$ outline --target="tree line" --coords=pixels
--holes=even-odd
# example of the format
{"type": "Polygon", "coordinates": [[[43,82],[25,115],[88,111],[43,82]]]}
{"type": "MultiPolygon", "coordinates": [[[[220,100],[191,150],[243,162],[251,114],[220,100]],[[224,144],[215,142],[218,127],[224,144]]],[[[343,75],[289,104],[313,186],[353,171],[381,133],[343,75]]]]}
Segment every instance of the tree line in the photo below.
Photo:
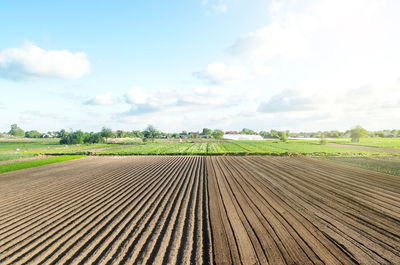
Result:
{"type": "MultiPolygon", "coordinates": [[[[80,130],[68,132],[64,129],[55,132],[41,133],[37,130],[25,131],[16,124],[12,124],[9,134],[16,137],[37,138],[42,138],[55,137],[60,138],[60,144],[67,144],[102,143],[111,138],[140,138],[144,141],[153,141],[158,138],[176,139],[197,138],[212,138],[218,140],[222,138],[224,134],[223,130],[217,129],[213,130],[209,128],[205,128],[200,132],[193,132],[183,131],[179,133],[166,133],[158,130],[153,125],[149,125],[145,130],[141,131],[137,130],[129,131],[119,130],[115,131],[104,126],[100,132],[84,132],[80,130]]],[[[354,142],[358,142],[361,137],[400,137],[400,130],[390,130],[368,131],[360,126],[357,126],[349,130],[345,131],[332,130],[330,131],[306,132],[300,132],[280,131],[272,129],[269,131],[262,131],[258,132],[244,127],[240,132],[232,131],[226,133],[254,135],[259,135],[265,138],[279,139],[286,142],[288,137],[309,138],[321,138],[321,142],[328,138],[339,138],[350,137],[354,142]]],[[[0,133],[0,138],[5,136],[0,133]]]]}

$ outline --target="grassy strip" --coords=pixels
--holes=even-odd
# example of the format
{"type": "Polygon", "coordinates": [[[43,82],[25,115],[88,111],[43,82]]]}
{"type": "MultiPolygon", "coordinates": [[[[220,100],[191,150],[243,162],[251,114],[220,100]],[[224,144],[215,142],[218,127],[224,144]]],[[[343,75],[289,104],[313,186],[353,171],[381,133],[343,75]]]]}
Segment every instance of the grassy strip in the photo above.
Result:
{"type": "Polygon", "coordinates": [[[0,153],[0,161],[4,161],[16,159],[23,158],[27,158],[37,156],[36,154],[32,154],[14,153],[0,153]]]}
{"type": "Polygon", "coordinates": [[[400,149],[400,138],[362,138],[361,137],[360,142],[351,142],[351,140],[341,141],[334,140],[330,141],[329,142],[341,144],[345,144],[349,145],[375,147],[383,148],[400,149]]]}
{"type": "Polygon", "coordinates": [[[0,165],[0,173],[2,173],[14,171],[22,169],[30,168],[55,163],[71,160],[72,160],[85,157],[84,155],[73,155],[69,156],[67,155],[63,155],[65,156],[60,156],[54,157],[35,160],[11,163],[11,164],[0,165]]]}

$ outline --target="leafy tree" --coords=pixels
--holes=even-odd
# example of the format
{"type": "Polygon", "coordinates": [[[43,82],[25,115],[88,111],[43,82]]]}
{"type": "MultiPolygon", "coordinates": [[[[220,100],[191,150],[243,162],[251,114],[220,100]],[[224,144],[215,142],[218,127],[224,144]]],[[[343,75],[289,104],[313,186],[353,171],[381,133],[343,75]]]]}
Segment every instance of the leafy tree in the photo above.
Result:
{"type": "Polygon", "coordinates": [[[132,133],[133,137],[138,138],[142,138],[142,133],[140,131],[136,130],[132,131],[132,133]]]}
{"type": "Polygon", "coordinates": [[[239,134],[243,134],[252,135],[256,134],[256,132],[252,130],[247,128],[243,128],[242,131],[239,132],[239,134]]]}
{"type": "Polygon", "coordinates": [[[359,142],[360,138],[362,138],[368,135],[369,133],[369,132],[360,126],[357,126],[350,130],[350,136],[352,140],[352,142],[359,142]]]}
{"type": "Polygon", "coordinates": [[[203,128],[202,134],[206,136],[207,138],[211,137],[213,131],[211,129],[207,128],[203,128]]]}
{"type": "Polygon", "coordinates": [[[101,132],[101,136],[105,138],[107,141],[107,138],[114,138],[115,136],[115,135],[110,128],[103,127],[101,132]]]}
{"type": "Polygon", "coordinates": [[[155,139],[155,138],[159,136],[160,134],[160,133],[154,126],[150,125],[148,125],[148,127],[144,130],[142,134],[143,134],[144,139],[151,139],[153,143],[155,139]]]}
{"type": "Polygon", "coordinates": [[[273,138],[280,138],[280,134],[279,131],[272,129],[270,131],[270,137],[273,138]]]}
{"type": "Polygon", "coordinates": [[[25,137],[28,138],[39,138],[41,137],[41,133],[35,130],[33,130],[25,132],[25,137]]]}
{"type": "Polygon", "coordinates": [[[218,140],[219,140],[223,137],[224,133],[223,131],[219,129],[215,129],[212,134],[213,138],[217,139],[218,140]]]}
{"type": "Polygon", "coordinates": [[[85,137],[84,142],[87,143],[93,143],[91,144],[98,143],[104,143],[104,139],[101,134],[100,132],[98,133],[89,133],[85,135],[85,137]]]}
{"type": "Polygon", "coordinates": [[[269,132],[265,131],[260,131],[259,134],[261,136],[264,138],[268,138],[270,136],[269,132]]]}
{"type": "Polygon", "coordinates": [[[281,141],[283,142],[287,142],[288,138],[287,140],[287,135],[285,131],[281,131],[283,132],[280,132],[279,136],[281,141]]]}
{"type": "Polygon", "coordinates": [[[65,129],[61,129],[63,130],[60,130],[57,134],[58,137],[63,138],[68,134],[65,129]]]}
{"type": "Polygon", "coordinates": [[[117,133],[117,138],[125,138],[127,136],[126,132],[122,130],[118,130],[117,133]]]}
{"type": "Polygon", "coordinates": [[[12,124],[11,127],[11,131],[10,129],[9,134],[13,135],[14,136],[22,137],[25,136],[24,129],[23,131],[20,127],[19,128],[17,124],[12,124]]]}

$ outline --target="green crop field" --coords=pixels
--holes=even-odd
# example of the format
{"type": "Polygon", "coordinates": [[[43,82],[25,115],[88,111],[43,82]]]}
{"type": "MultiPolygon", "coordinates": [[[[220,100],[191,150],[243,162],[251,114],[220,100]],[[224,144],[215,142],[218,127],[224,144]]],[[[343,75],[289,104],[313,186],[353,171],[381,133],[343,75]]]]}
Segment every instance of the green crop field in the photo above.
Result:
{"type": "Polygon", "coordinates": [[[111,148],[98,152],[99,155],[188,155],[192,154],[203,155],[243,155],[260,154],[281,155],[293,153],[308,155],[314,155],[318,156],[323,155],[353,155],[357,156],[362,155],[369,155],[374,153],[370,152],[357,150],[352,150],[350,145],[349,148],[340,148],[323,145],[318,144],[316,141],[305,142],[290,141],[286,143],[278,141],[265,141],[231,141],[196,143],[190,143],[186,142],[178,143],[167,143],[163,142],[147,143],[132,145],[128,145],[116,148],[111,148]]]}
{"type": "MultiPolygon", "coordinates": [[[[51,155],[148,155],[258,155],[274,155],[299,154],[317,156],[357,156],[382,155],[382,153],[359,150],[352,149],[352,145],[348,144],[348,148],[337,147],[319,144],[319,141],[307,140],[289,140],[287,143],[276,140],[270,140],[248,141],[243,140],[237,141],[187,141],[183,142],[162,140],[154,142],[126,141],[104,144],[60,145],[57,139],[51,139],[49,140],[13,141],[6,141],[0,142],[0,161],[42,154],[51,155]],[[17,149],[21,150],[17,153],[11,153],[11,151],[17,149]]],[[[383,139],[386,147],[395,147],[398,143],[400,149],[400,142],[396,139],[383,139]]],[[[367,142],[382,147],[382,142],[362,139],[361,145],[367,142]]]]}
{"type": "Polygon", "coordinates": [[[337,162],[359,167],[389,174],[396,175],[400,176],[400,157],[392,156],[389,157],[381,156],[378,157],[372,156],[370,157],[326,157],[326,159],[337,162]]]}
{"type": "Polygon", "coordinates": [[[400,138],[361,138],[359,143],[352,143],[350,139],[346,141],[331,141],[329,142],[341,143],[339,144],[357,145],[375,147],[387,148],[400,149],[400,138]]]}

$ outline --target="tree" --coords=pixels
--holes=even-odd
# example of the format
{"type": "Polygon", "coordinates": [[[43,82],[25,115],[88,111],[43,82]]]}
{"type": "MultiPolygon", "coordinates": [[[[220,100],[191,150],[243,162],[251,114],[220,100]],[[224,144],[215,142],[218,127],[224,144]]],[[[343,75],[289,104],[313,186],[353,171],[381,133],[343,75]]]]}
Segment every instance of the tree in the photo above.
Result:
{"type": "Polygon", "coordinates": [[[19,128],[17,124],[12,124],[11,127],[11,131],[10,129],[9,134],[14,135],[12,136],[23,137],[25,136],[24,129],[23,131],[20,127],[19,128]]]}
{"type": "Polygon", "coordinates": [[[264,131],[260,131],[259,134],[261,136],[264,138],[268,138],[270,134],[268,133],[270,132],[264,131]]]}
{"type": "Polygon", "coordinates": [[[133,130],[132,133],[133,137],[138,138],[142,138],[142,133],[138,130],[133,130]]]}
{"type": "Polygon", "coordinates": [[[117,138],[125,138],[126,136],[126,132],[122,130],[118,130],[117,133],[117,138]]]}
{"type": "Polygon", "coordinates": [[[211,137],[212,133],[212,130],[208,128],[203,128],[202,134],[206,136],[207,138],[211,137]]]}
{"type": "Polygon", "coordinates": [[[40,138],[41,134],[41,133],[35,130],[30,131],[26,132],[25,133],[25,137],[28,138],[40,138]]]}
{"type": "Polygon", "coordinates": [[[107,138],[111,138],[115,137],[115,136],[111,129],[109,128],[103,127],[101,132],[101,136],[105,138],[107,142],[107,138]]]}
{"type": "Polygon", "coordinates": [[[256,134],[256,132],[252,130],[247,128],[243,128],[242,131],[239,132],[239,134],[243,134],[252,135],[256,134]]]}
{"type": "Polygon", "coordinates": [[[281,131],[283,132],[280,132],[279,136],[281,141],[283,142],[287,142],[288,138],[287,140],[287,135],[285,131],[281,131]]]}
{"type": "Polygon", "coordinates": [[[223,137],[224,133],[223,131],[219,129],[215,129],[212,134],[213,138],[216,138],[214,139],[219,140],[223,137]]]}
{"type": "Polygon", "coordinates": [[[160,133],[154,126],[150,125],[148,125],[148,127],[144,130],[142,134],[143,134],[144,139],[151,139],[153,143],[155,139],[155,138],[159,136],[160,134],[160,133]]]}
{"type": "Polygon", "coordinates": [[[350,135],[352,142],[359,142],[360,138],[362,138],[368,135],[369,133],[369,132],[360,126],[357,126],[350,130],[350,135]]]}
{"type": "Polygon", "coordinates": [[[104,143],[104,139],[101,134],[100,132],[98,133],[90,133],[85,135],[85,139],[84,142],[87,143],[104,143]]]}
{"type": "Polygon", "coordinates": [[[273,138],[279,138],[279,131],[272,129],[270,131],[270,137],[273,138]]]}

